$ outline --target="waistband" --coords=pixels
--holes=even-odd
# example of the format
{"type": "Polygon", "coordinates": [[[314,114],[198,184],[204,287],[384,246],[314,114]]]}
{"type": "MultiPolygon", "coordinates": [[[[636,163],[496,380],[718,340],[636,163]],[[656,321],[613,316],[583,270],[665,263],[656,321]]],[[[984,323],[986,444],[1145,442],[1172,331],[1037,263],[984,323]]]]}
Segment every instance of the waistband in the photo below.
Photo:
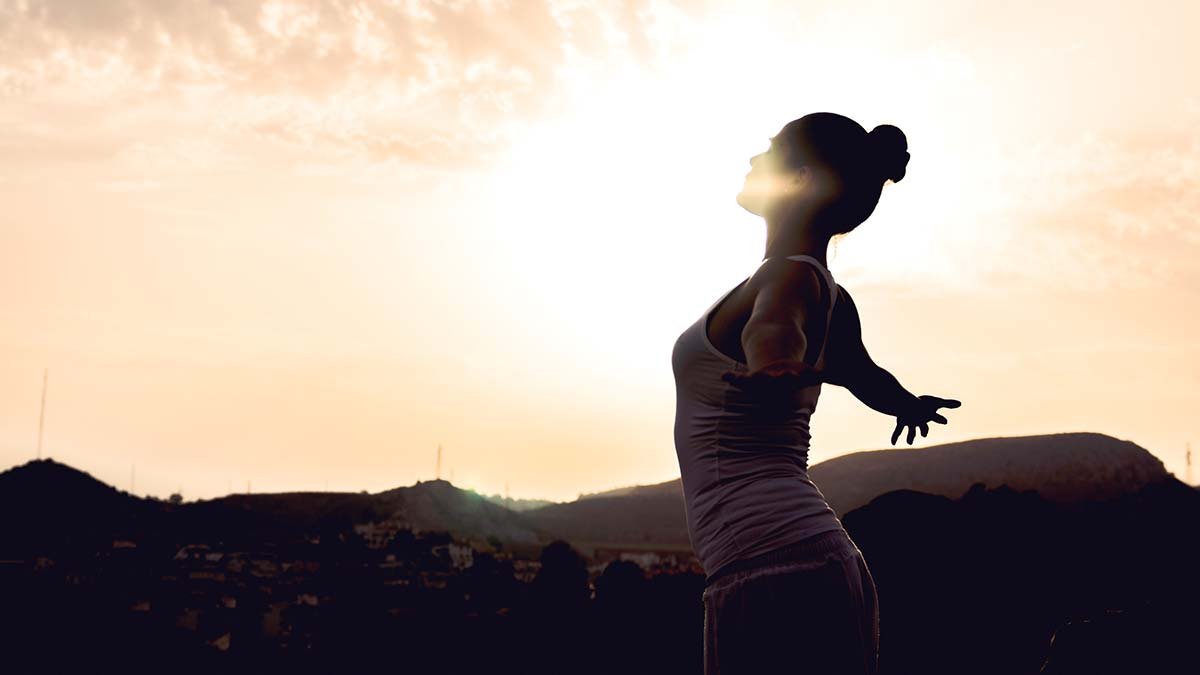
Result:
{"type": "Polygon", "coordinates": [[[730,561],[705,578],[705,587],[710,586],[716,581],[738,571],[758,568],[774,564],[806,559],[828,553],[857,548],[843,528],[821,533],[800,541],[748,558],[730,561]]]}

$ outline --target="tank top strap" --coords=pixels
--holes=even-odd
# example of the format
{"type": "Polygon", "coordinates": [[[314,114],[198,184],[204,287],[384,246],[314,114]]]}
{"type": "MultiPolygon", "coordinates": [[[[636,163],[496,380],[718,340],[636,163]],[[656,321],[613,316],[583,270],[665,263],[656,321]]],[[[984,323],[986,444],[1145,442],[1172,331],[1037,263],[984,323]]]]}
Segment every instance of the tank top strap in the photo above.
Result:
{"type": "Polygon", "coordinates": [[[816,363],[823,367],[823,357],[829,341],[829,331],[831,326],[833,313],[838,294],[836,281],[827,267],[814,257],[806,254],[799,254],[785,257],[790,260],[803,260],[810,263],[819,270],[821,277],[825,280],[825,284],[829,292],[830,302],[825,327],[825,332],[821,348],[816,359],[816,363]]]}

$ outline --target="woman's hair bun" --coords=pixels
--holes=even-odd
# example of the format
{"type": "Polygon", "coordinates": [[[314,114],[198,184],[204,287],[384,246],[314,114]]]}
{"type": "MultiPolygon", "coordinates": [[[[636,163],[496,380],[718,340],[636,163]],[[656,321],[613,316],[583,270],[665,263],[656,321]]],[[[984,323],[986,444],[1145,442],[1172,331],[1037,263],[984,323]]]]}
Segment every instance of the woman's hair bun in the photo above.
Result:
{"type": "Polygon", "coordinates": [[[907,140],[903,132],[896,126],[886,124],[877,126],[867,135],[878,171],[883,178],[898,182],[905,176],[906,166],[911,156],[907,151],[907,140]]]}

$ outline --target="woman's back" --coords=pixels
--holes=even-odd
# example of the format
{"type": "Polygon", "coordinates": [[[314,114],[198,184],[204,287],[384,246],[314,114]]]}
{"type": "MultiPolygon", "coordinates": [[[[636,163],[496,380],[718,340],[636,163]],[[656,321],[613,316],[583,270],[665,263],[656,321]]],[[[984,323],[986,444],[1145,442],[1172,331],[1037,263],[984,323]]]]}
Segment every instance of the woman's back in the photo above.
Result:
{"type": "MultiPolygon", "coordinates": [[[[721,297],[678,337],[671,356],[677,391],[675,442],[682,478],[689,537],[704,569],[710,577],[724,565],[840,528],[841,524],[807,473],[810,417],[815,410],[821,388],[819,384],[802,389],[795,409],[767,413],[757,399],[721,378],[723,371],[748,371],[740,350],[726,336],[739,335],[754,300],[729,307],[718,324],[716,319],[725,301],[746,285],[750,278],[721,297]],[[717,347],[718,339],[732,355],[717,347]]],[[[837,298],[836,283],[829,271],[812,256],[794,255],[786,260],[812,265],[822,280],[822,304],[828,309],[805,326],[805,334],[812,334],[805,360],[819,369],[824,367],[826,336],[837,298]]]]}

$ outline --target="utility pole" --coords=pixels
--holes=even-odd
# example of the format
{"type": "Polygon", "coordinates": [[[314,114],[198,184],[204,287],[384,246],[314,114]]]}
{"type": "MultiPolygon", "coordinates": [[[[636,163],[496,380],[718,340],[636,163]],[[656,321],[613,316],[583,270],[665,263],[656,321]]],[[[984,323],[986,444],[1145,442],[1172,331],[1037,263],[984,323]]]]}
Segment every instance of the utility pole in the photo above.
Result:
{"type": "Polygon", "coordinates": [[[43,386],[39,419],[37,457],[40,460],[42,456],[42,449],[44,422],[44,417],[48,379],[48,368],[44,368],[43,386]]]}
{"type": "Polygon", "coordinates": [[[1193,485],[1192,460],[1190,442],[1188,442],[1186,446],[1186,453],[1185,457],[1186,465],[1186,481],[1189,485],[1193,485]]]}
{"type": "Polygon", "coordinates": [[[442,445],[439,443],[437,450],[436,473],[436,479],[440,480],[441,476],[441,467],[442,449],[442,445]]]}

